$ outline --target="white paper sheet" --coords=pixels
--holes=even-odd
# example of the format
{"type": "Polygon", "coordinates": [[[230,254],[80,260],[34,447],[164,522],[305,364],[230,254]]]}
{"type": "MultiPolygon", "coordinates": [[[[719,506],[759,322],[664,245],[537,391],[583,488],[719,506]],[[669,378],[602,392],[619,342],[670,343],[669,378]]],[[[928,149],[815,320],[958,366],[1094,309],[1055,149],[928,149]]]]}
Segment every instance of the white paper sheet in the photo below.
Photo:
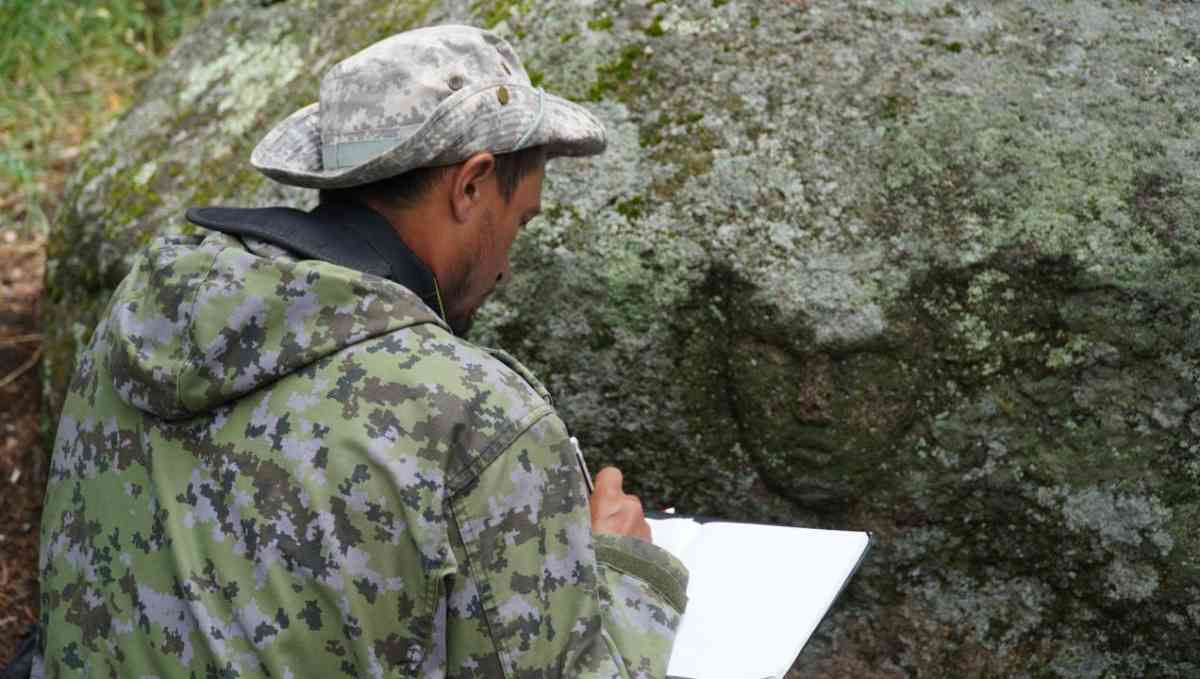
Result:
{"type": "Polygon", "coordinates": [[[667,674],[692,679],[757,679],[783,677],[858,564],[869,543],[868,533],[729,523],[697,523],[688,519],[649,519],[655,542],[677,556],[689,568],[688,609],[681,621],[667,674]]]}
{"type": "Polygon", "coordinates": [[[682,560],[682,555],[688,546],[698,538],[704,525],[689,518],[660,520],[647,519],[651,526],[652,542],[661,547],[682,560]]]}

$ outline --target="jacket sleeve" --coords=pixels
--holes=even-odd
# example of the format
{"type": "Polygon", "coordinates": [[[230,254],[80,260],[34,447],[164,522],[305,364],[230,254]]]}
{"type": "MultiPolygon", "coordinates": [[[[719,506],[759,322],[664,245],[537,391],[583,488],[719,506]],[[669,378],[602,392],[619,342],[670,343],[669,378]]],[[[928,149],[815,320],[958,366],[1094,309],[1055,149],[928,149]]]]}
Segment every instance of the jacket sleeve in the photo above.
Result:
{"type": "MultiPolygon", "coordinates": [[[[506,677],[620,677],[624,679],[664,677],[676,630],[686,604],[687,569],[665,550],[634,538],[592,534],[584,479],[561,419],[551,413],[538,418],[483,470],[475,483],[452,500],[454,519],[466,560],[464,567],[476,588],[487,635],[506,677]]],[[[485,641],[449,638],[447,651],[454,657],[456,642],[472,645],[485,641]]]]}

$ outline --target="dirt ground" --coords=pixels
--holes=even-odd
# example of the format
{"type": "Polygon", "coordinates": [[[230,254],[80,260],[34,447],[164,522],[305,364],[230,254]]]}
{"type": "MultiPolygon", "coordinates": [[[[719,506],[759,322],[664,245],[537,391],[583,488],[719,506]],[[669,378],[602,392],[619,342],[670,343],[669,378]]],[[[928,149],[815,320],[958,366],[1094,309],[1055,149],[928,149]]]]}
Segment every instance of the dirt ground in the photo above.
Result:
{"type": "Polygon", "coordinates": [[[20,636],[37,615],[37,568],[38,532],[43,492],[46,458],[39,437],[40,381],[37,365],[41,356],[38,310],[43,284],[45,249],[43,240],[19,236],[16,231],[0,229],[0,667],[7,663],[15,650],[20,636]]]}

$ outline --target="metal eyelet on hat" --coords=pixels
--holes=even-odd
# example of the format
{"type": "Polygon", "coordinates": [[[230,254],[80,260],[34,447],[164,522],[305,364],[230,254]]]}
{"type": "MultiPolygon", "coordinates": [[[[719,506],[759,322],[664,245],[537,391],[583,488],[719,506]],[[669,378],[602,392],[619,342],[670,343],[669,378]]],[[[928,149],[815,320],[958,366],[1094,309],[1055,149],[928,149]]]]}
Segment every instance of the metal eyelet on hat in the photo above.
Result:
{"type": "Polygon", "coordinates": [[[498,99],[501,105],[507,105],[510,99],[509,93],[506,87],[500,86],[497,91],[498,99]]]}
{"type": "Polygon", "coordinates": [[[450,77],[447,83],[448,87],[453,91],[456,91],[462,88],[464,84],[464,80],[462,76],[457,74],[450,77]]]}

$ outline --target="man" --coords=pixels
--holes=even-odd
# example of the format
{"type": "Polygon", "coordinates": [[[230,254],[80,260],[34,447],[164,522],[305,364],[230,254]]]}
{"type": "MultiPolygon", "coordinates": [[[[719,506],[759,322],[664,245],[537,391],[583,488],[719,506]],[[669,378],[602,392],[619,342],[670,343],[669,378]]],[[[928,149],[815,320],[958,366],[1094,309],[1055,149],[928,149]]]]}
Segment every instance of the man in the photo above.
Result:
{"type": "Polygon", "coordinates": [[[203,233],[159,239],[136,261],[79,362],[55,443],[42,531],[42,657],[34,674],[140,677],[662,677],[685,599],[686,570],[653,543],[638,500],[623,493],[618,470],[602,469],[590,500],[576,450],[539,380],[507,354],[474,346],[462,339],[479,304],[508,276],[507,253],[521,225],[537,214],[546,158],[601,152],[604,128],[582,108],[534,88],[510,46],[490,32],[445,25],[395,35],[334,66],[322,81],[321,100],[284,120],[256,147],[250,162],[276,181],[322,190],[316,210],[212,208],[188,211],[203,233]]]}

